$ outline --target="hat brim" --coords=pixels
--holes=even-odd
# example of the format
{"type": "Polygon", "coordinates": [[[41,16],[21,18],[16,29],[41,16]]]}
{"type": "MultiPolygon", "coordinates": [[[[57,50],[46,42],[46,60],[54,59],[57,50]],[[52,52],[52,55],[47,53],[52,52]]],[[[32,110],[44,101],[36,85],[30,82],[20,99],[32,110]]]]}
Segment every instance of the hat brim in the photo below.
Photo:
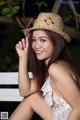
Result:
{"type": "Polygon", "coordinates": [[[60,35],[68,42],[72,41],[70,40],[72,39],[68,36],[70,35],[66,35],[68,34],[62,31],[59,31],[55,29],[51,29],[39,28],[33,28],[35,27],[23,30],[24,35],[27,36],[29,35],[31,31],[36,30],[47,30],[58,33],[60,35]]]}

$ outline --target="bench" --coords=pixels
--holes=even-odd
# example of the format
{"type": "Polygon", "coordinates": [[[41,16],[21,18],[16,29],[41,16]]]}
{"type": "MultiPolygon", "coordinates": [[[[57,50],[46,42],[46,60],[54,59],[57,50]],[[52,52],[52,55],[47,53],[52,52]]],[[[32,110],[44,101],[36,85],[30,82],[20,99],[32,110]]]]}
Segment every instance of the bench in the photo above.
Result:
{"type": "MultiPolygon", "coordinates": [[[[18,86],[18,72],[0,72],[0,120],[8,119],[7,120],[8,120],[9,117],[11,114],[16,108],[21,101],[22,101],[23,97],[20,96],[18,86]]],[[[35,113],[33,116],[32,120],[41,120],[41,118],[35,113]]],[[[32,75],[30,71],[29,73],[29,77],[32,78],[32,75]]]]}

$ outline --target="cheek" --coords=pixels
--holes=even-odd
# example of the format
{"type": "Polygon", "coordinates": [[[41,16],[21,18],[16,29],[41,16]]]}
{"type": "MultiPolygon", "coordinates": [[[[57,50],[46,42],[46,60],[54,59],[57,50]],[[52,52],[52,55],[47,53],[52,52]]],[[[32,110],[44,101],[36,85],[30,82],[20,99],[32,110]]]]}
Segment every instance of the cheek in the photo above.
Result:
{"type": "Polygon", "coordinates": [[[50,46],[49,49],[49,54],[52,55],[54,51],[54,50],[53,46],[50,46]]]}

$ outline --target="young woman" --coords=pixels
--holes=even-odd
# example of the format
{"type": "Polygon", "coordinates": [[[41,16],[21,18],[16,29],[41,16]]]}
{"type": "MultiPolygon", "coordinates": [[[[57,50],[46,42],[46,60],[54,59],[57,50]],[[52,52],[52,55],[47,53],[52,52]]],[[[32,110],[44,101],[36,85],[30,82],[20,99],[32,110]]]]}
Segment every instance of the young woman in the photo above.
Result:
{"type": "Polygon", "coordinates": [[[62,20],[60,16],[56,14],[50,13],[40,13],[33,26],[34,27],[24,30],[24,34],[26,35],[26,39],[22,39],[17,45],[16,43],[16,50],[19,56],[19,85],[20,95],[24,97],[23,101],[20,104],[10,117],[10,119],[8,120],[31,120],[34,111],[41,116],[43,120],[80,120],[80,77],[72,59],[68,53],[68,51],[67,47],[68,43],[71,39],[70,38],[64,31],[64,25],[62,20]],[[29,79],[27,67],[28,67],[28,58],[30,62],[33,75],[33,79],[31,80],[29,79]]]}

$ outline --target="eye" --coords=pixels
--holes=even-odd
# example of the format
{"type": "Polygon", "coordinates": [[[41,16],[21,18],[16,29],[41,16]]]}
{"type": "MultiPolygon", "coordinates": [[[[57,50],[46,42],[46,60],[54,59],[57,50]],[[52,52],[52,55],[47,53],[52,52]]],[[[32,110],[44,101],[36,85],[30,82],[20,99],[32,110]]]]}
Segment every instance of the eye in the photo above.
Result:
{"type": "Polygon", "coordinates": [[[47,40],[44,39],[40,39],[41,42],[45,42],[47,40]]]}
{"type": "Polygon", "coordinates": [[[32,38],[32,42],[35,42],[36,40],[32,38]]]}

